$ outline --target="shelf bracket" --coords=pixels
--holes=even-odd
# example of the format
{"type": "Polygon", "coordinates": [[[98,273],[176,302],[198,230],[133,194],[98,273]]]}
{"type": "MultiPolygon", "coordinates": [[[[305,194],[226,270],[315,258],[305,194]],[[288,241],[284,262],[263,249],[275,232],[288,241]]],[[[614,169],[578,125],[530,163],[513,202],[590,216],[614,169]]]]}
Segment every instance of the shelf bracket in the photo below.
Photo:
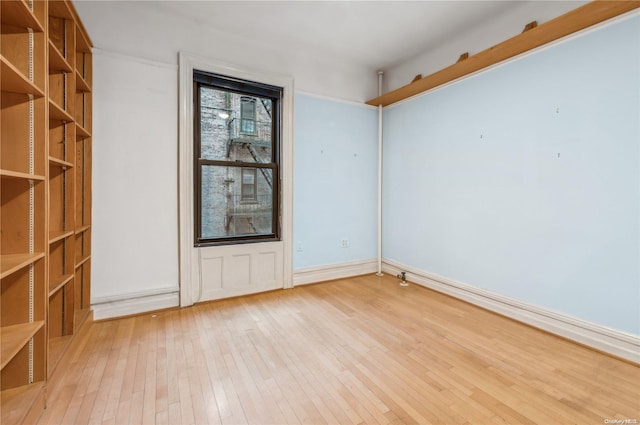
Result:
{"type": "Polygon", "coordinates": [[[458,59],[456,63],[458,63],[463,61],[469,58],[469,52],[464,52],[466,53],[461,54],[458,59]]]}
{"type": "Polygon", "coordinates": [[[527,24],[526,25],[523,30],[522,33],[524,33],[532,29],[537,27],[538,25],[537,21],[533,21],[527,24]]]}

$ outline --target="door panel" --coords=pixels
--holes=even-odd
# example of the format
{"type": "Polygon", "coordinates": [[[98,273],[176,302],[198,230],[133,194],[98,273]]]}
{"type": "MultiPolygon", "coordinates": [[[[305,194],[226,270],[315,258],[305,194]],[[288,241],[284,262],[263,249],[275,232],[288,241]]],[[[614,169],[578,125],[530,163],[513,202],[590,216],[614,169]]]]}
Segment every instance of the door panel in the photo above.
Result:
{"type": "Polygon", "coordinates": [[[201,251],[202,255],[201,260],[201,287],[205,287],[212,292],[220,291],[223,286],[223,257],[212,252],[205,253],[201,251]]]}
{"type": "Polygon", "coordinates": [[[204,247],[198,249],[200,264],[200,296],[198,301],[206,301],[283,288],[283,277],[284,273],[283,260],[283,242],[267,242],[265,243],[242,244],[216,247],[204,247]]]}

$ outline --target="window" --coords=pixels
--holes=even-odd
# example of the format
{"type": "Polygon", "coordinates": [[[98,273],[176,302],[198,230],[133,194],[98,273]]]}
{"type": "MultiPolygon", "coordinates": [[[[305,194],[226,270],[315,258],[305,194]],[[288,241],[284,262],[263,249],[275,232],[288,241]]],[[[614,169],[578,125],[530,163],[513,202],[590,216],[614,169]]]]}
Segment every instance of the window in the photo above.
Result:
{"type": "Polygon", "coordinates": [[[253,134],[256,133],[256,102],[255,98],[251,98],[243,96],[241,99],[241,115],[241,132],[249,134],[253,134]]]}
{"type": "Polygon", "coordinates": [[[195,118],[194,123],[194,164],[195,246],[227,244],[254,241],[279,240],[279,181],[280,119],[279,107],[282,95],[281,88],[194,70],[193,81],[195,118]],[[243,136],[251,133],[251,137],[243,136]]]}

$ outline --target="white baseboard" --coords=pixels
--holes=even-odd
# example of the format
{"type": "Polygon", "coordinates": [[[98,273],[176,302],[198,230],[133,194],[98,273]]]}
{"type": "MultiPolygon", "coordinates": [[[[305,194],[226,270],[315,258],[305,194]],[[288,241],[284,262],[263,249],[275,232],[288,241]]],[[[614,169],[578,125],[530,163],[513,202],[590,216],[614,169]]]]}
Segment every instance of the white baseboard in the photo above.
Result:
{"type": "Polygon", "coordinates": [[[324,281],[345,278],[377,272],[377,259],[367,259],[341,263],[304,268],[294,270],[293,279],[294,286],[316,283],[324,281]]]}
{"type": "Polygon", "coordinates": [[[92,308],[94,316],[94,320],[101,320],[137,314],[179,306],[179,288],[168,288],[164,289],[144,292],[132,293],[114,297],[102,297],[92,299],[92,308]]]}
{"type": "Polygon", "coordinates": [[[523,302],[438,275],[406,266],[389,260],[383,260],[383,271],[395,275],[401,271],[407,272],[406,280],[471,303],[519,321],[613,355],[635,362],[640,364],[640,337],[631,334],[523,302]]]}

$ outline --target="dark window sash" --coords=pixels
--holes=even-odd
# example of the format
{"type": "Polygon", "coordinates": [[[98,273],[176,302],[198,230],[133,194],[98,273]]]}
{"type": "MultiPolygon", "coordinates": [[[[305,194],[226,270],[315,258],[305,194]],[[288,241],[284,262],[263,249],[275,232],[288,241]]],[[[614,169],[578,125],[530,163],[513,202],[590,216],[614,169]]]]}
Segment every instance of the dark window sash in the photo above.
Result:
{"type": "Polygon", "coordinates": [[[212,165],[217,166],[225,166],[243,168],[265,168],[275,170],[279,167],[277,163],[263,163],[255,162],[233,161],[212,160],[200,158],[196,161],[198,166],[212,165]]]}
{"type": "MultiPolygon", "coordinates": [[[[194,161],[196,166],[194,180],[196,192],[194,194],[195,207],[194,246],[199,247],[277,241],[281,241],[280,202],[281,202],[279,169],[280,153],[280,118],[283,88],[210,74],[195,70],[193,76],[194,104],[194,161]],[[202,117],[200,90],[201,86],[209,86],[213,88],[250,96],[252,95],[271,99],[272,129],[272,162],[266,163],[235,161],[210,160],[201,158],[200,124],[202,117]],[[272,195],[273,201],[272,232],[258,235],[239,235],[211,238],[205,238],[200,234],[202,219],[201,214],[202,194],[200,186],[203,168],[208,165],[241,168],[270,169],[272,173],[272,195]]],[[[254,105],[254,111],[258,107],[254,105]]]]}

